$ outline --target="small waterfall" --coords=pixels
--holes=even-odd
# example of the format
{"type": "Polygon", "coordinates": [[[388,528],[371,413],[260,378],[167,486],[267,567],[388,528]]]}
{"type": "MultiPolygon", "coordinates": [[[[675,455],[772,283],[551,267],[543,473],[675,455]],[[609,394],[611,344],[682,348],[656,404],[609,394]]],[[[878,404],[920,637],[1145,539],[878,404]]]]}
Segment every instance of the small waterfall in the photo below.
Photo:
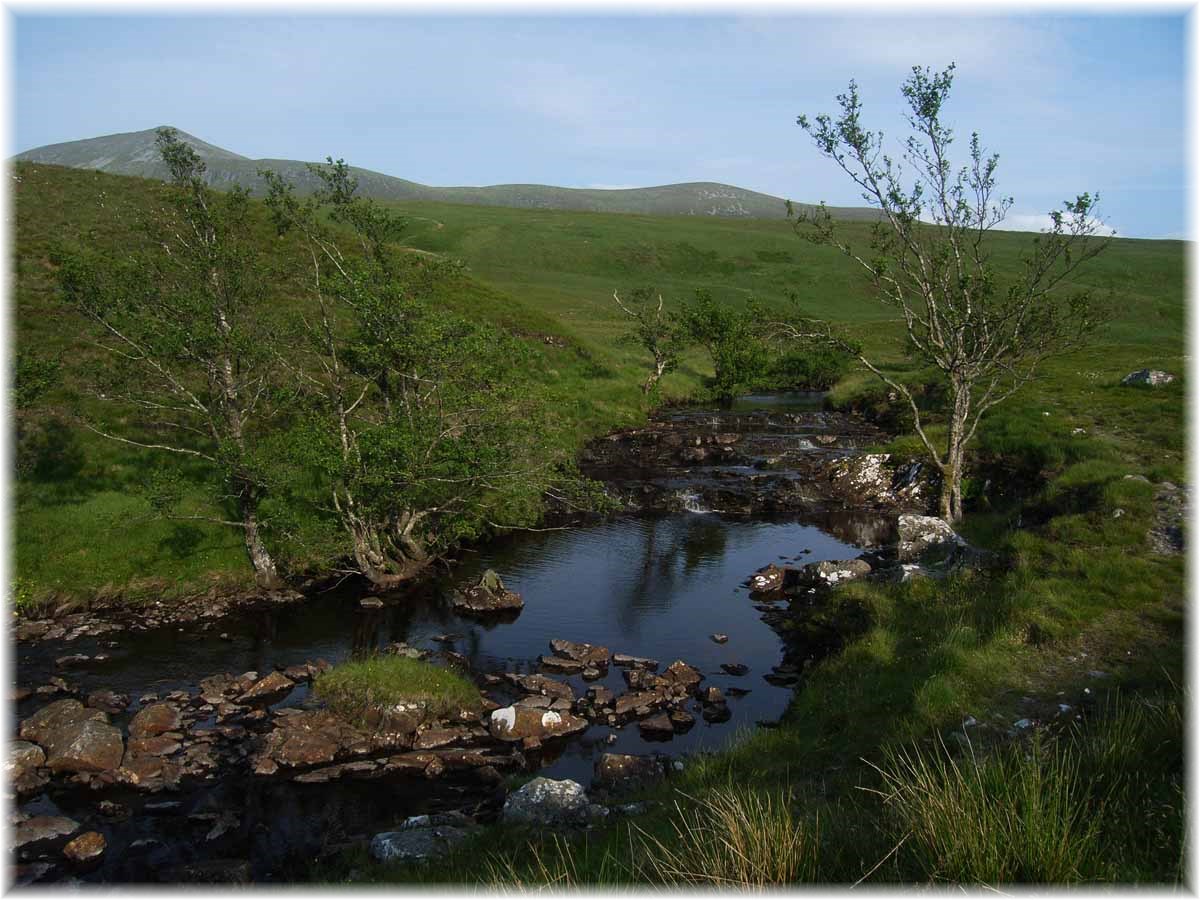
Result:
{"type": "Polygon", "coordinates": [[[702,504],[702,498],[698,491],[691,490],[681,490],[676,492],[675,496],[683,510],[694,513],[708,513],[713,511],[702,504]]]}

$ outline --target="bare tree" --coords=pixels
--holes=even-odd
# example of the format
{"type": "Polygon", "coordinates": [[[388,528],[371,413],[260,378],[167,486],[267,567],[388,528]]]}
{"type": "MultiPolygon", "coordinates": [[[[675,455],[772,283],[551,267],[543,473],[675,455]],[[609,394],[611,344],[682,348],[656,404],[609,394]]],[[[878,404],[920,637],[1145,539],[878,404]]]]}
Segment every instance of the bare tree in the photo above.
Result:
{"type": "Polygon", "coordinates": [[[793,337],[831,341],[848,352],[910,404],[917,433],[943,480],[939,513],[950,522],[961,518],[964,450],[975,435],[982,416],[1031,381],[1047,357],[1081,347],[1100,321],[1099,309],[1087,290],[1067,290],[1073,273],[1108,246],[1094,213],[1099,198],[1085,193],[1049,214],[1049,227],[1031,242],[1017,274],[1000,274],[992,263],[988,233],[1002,223],[1013,199],[994,197],[997,155],[986,155],[977,134],[971,134],[969,163],[955,172],[948,156],[954,133],[940,121],[955,69],[952,63],[943,73],[916,66],[902,87],[911,131],[898,161],[883,152],[883,133],[866,131],[861,122],[861,103],[855,82],[839,97],[840,115],[797,118],[823,155],[835,162],[861,190],[863,199],[880,211],[867,248],[852,246],[822,204],[815,212],[797,216],[796,228],[812,241],[837,247],[869,276],[880,301],[900,311],[911,351],[943,373],[947,381],[946,439],[940,446],[929,436],[928,413],[920,408],[910,389],[865,355],[860,346],[824,322],[809,320],[785,324],[784,333],[793,337]]]}
{"type": "Polygon", "coordinates": [[[636,322],[632,337],[638,344],[651,353],[653,360],[653,369],[641,388],[644,395],[652,392],[664,375],[673,370],[678,364],[681,341],[680,330],[663,311],[663,299],[661,293],[657,294],[657,306],[653,304],[654,292],[647,287],[632,291],[630,306],[623,302],[617,291],[613,291],[613,298],[621,310],[636,322]]]}
{"type": "Polygon", "coordinates": [[[144,221],[153,249],[119,260],[83,253],[65,255],[60,261],[60,282],[66,298],[99,327],[94,344],[104,352],[108,363],[96,377],[94,394],[135,413],[123,431],[85,419],[83,425],[102,436],[124,444],[206,461],[222,485],[223,499],[236,504],[238,518],[168,513],[169,517],[208,521],[240,529],[257,579],[264,588],[282,584],[275,563],[262,538],[258,507],[267,487],[256,459],[256,436],[270,417],[272,355],[269,351],[268,308],[262,291],[263,271],[249,230],[247,193],[239,189],[218,196],[204,182],[205,163],[171,128],[158,131],[157,147],[171,174],[169,204],[144,221]]]}

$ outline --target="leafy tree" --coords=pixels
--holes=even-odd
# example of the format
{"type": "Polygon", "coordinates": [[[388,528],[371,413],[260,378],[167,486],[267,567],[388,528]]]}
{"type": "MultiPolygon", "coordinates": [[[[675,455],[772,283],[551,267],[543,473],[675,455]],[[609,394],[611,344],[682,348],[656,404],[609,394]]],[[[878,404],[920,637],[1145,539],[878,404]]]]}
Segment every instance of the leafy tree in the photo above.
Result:
{"type": "Polygon", "coordinates": [[[653,369],[642,387],[643,394],[650,394],[657,386],[662,377],[677,367],[684,340],[684,335],[676,322],[663,312],[663,299],[661,294],[657,294],[657,306],[654,302],[655,291],[648,287],[632,290],[628,306],[615,290],[613,294],[614,300],[623,312],[632,318],[635,324],[631,338],[653,355],[653,369]]]}
{"type": "Polygon", "coordinates": [[[822,204],[815,213],[798,216],[796,224],[812,241],[837,247],[869,276],[880,301],[897,309],[904,320],[910,351],[946,378],[946,441],[938,447],[927,431],[928,417],[906,385],[888,375],[857,346],[824,323],[808,321],[785,326],[791,336],[834,341],[909,402],[920,441],[942,475],[941,516],[952,522],[962,517],[963,451],[974,436],[983,415],[1032,380],[1047,357],[1083,346],[1100,321],[1099,308],[1088,291],[1064,291],[1071,275],[1105,248],[1095,216],[1098,197],[1083,193],[1050,214],[1050,228],[1031,241],[1020,276],[1002,284],[991,262],[988,232],[1002,223],[1013,199],[994,197],[997,155],[986,155],[978,134],[971,134],[968,163],[955,171],[949,156],[954,133],[940,119],[955,69],[952,63],[943,73],[916,66],[902,87],[911,133],[898,160],[884,152],[882,133],[867,131],[861,120],[861,103],[855,82],[839,97],[840,115],[799,116],[798,124],[812,136],[818,150],[846,173],[881,215],[871,229],[870,247],[852,246],[822,204]]]}
{"type": "Polygon", "coordinates": [[[398,586],[426,568],[450,545],[490,528],[524,524],[537,515],[542,490],[552,478],[553,464],[540,441],[538,394],[524,373],[532,366],[531,349],[511,336],[440,309],[430,299],[434,287],[448,280],[447,264],[422,260],[411,266],[399,264],[393,243],[404,223],[371,201],[355,196],[357,186],[343,160],[312,168],[325,187],[303,202],[281,178],[267,171],[268,203],[280,231],[298,231],[310,257],[309,304],[300,324],[301,339],[284,362],[302,388],[302,414],[291,432],[290,451],[301,464],[318,472],[331,512],[347,540],[351,569],[382,589],[398,586]]]}
{"type": "Polygon", "coordinates": [[[761,313],[755,306],[745,309],[739,309],[716,301],[708,291],[700,289],[695,292],[694,300],[684,305],[679,314],[678,321],[685,335],[706,349],[712,361],[714,372],[710,385],[714,395],[724,404],[730,404],[739,391],[753,383],[765,370],[767,363],[767,351],[761,326],[761,313]]]}
{"type": "Polygon", "coordinates": [[[237,508],[236,518],[167,512],[172,518],[208,520],[240,529],[258,582],[266,588],[280,585],[277,567],[262,538],[259,508],[267,486],[258,449],[274,415],[274,364],[269,309],[263,290],[263,266],[251,238],[247,192],[238,188],[220,195],[204,182],[205,163],[171,128],[158,131],[157,147],[171,174],[166,204],[142,223],[150,240],[148,248],[122,259],[103,258],[89,251],[65,252],[60,259],[59,280],[65,298],[98,326],[94,342],[109,363],[96,372],[91,387],[98,399],[118,405],[122,414],[103,426],[85,416],[82,424],[111,441],[208,462],[223,500],[237,508]]]}

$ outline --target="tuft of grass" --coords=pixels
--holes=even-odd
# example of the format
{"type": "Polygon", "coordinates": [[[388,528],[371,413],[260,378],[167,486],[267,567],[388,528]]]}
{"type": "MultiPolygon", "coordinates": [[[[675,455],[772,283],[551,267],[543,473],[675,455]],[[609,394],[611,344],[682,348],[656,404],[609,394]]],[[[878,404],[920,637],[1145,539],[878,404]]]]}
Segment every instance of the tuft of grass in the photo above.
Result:
{"type": "Polygon", "coordinates": [[[420,660],[388,655],[377,655],[363,659],[346,662],[318,676],[314,684],[314,692],[336,713],[353,722],[363,722],[371,709],[386,710],[403,703],[418,703],[423,705],[426,718],[433,719],[481,707],[479,690],[461,675],[420,660]]]}
{"type": "Polygon", "coordinates": [[[1053,740],[1037,736],[1028,743],[1014,742],[979,757],[972,746],[964,758],[956,759],[942,745],[932,753],[911,748],[889,749],[879,770],[884,786],[882,794],[893,834],[905,848],[907,863],[922,880],[977,884],[1178,881],[1182,871],[1183,833],[1183,733],[1180,700],[1116,697],[1094,722],[1053,740]]]}
{"type": "Polygon", "coordinates": [[[973,753],[960,763],[944,750],[934,755],[913,750],[891,751],[881,772],[887,788],[886,800],[901,831],[901,839],[908,838],[906,849],[929,879],[967,884],[1072,883],[1101,875],[1099,824],[1090,814],[1080,782],[1078,757],[1055,744],[1049,746],[1036,739],[1027,750],[1006,748],[981,760],[973,753]]]}
{"type": "Polygon", "coordinates": [[[640,880],[671,885],[701,885],[713,887],[756,888],[815,881],[821,844],[819,822],[794,820],[786,794],[728,786],[714,790],[689,807],[676,806],[677,816],[672,822],[672,832],[665,840],[635,826],[640,880]]]}

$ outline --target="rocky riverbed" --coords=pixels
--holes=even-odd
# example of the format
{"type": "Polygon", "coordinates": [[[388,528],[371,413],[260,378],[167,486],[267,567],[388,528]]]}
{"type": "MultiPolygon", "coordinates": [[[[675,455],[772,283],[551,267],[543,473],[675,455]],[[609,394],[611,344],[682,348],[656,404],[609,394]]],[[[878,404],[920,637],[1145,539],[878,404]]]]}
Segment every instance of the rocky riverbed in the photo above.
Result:
{"type": "Polygon", "coordinates": [[[923,471],[862,450],[884,437],[865,421],[812,408],[667,412],[644,427],[599,439],[582,455],[585,472],[604,481],[629,514],[602,525],[509,539],[463,560],[450,579],[362,606],[351,588],[298,601],[290,593],[180,611],[154,606],[133,616],[103,609],[17,623],[17,713],[8,768],[17,881],[265,881],[302,878],[308,861],[365,842],[381,860],[452,845],[473,822],[557,815],[544,810],[564,806],[571,827],[587,827],[630,811],[617,801],[621,787],[668,775],[692,753],[725,743],[734,728],[773,721],[810,664],[835,650],[865,621],[853,606],[827,603],[830,586],[853,577],[906,577],[905,544],[946,543],[921,516],[932,493],[923,471]],[[480,689],[480,708],[432,719],[416,704],[384,710],[367,723],[342,721],[313,697],[308,684],[331,662],[378,651],[418,656],[467,674],[480,689]],[[571,789],[545,788],[533,802],[506,789],[512,775],[549,774],[553,785],[591,780],[592,796],[580,800],[571,789]]]}

